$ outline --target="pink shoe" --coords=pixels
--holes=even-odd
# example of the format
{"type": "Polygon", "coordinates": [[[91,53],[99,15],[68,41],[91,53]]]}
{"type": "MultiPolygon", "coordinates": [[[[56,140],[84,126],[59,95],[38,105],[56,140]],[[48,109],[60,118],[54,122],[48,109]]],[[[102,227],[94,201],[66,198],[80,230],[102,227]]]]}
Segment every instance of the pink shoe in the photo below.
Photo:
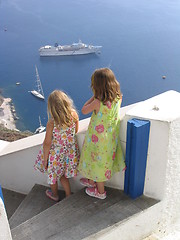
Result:
{"type": "Polygon", "coordinates": [[[86,194],[92,197],[94,197],[100,199],[105,199],[106,197],[106,192],[102,193],[102,194],[97,191],[99,190],[95,187],[96,188],[86,188],[85,193],[86,191],[86,194]]]}
{"type": "Polygon", "coordinates": [[[46,192],[46,196],[53,200],[57,202],[59,201],[59,197],[57,196],[58,197],[54,197],[52,191],[49,189],[47,189],[46,192]]]}
{"type": "Polygon", "coordinates": [[[92,184],[90,183],[89,179],[85,178],[81,178],[80,181],[81,185],[92,188],[95,187],[96,187],[96,183],[92,184]]]}

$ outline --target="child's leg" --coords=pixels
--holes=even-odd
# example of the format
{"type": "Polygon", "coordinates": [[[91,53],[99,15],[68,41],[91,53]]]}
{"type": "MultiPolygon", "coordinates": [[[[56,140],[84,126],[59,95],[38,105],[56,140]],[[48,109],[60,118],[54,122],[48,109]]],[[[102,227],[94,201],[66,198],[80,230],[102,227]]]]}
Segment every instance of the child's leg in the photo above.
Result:
{"type": "Polygon", "coordinates": [[[89,179],[89,183],[92,185],[94,185],[95,182],[93,180],[89,179]]]}
{"type": "Polygon", "coordinates": [[[105,192],[104,189],[104,182],[97,182],[98,193],[99,192],[101,194],[105,192]]]}
{"type": "Polygon", "coordinates": [[[59,201],[58,190],[58,186],[57,182],[54,184],[50,184],[51,191],[50,189],[45,190],[47,191],[46,192],[47,197],[48,197],[53,200],[55,201],[59,201]]]}
{"type": "Polygon", "coordinates": [[[85,178],[81,178],[80,181],[81,185],[88,187],[96,187],[96,183],[92,180],[85,178]]]}
{"type": "Polygon", "coordinates": [[[70,186],[69,179],[67,178],[63,175],[60,179],[60,181],[64,189],[66,196],[67,197],[71,195],[71,190],[70,186]]]}
{"type": "Polygon", "coordinates": [[[58,183],[56,182],[57,183],[53,184],[50,185],[51,189],[52,192],[54,197],[58,197],[58,183]]]}

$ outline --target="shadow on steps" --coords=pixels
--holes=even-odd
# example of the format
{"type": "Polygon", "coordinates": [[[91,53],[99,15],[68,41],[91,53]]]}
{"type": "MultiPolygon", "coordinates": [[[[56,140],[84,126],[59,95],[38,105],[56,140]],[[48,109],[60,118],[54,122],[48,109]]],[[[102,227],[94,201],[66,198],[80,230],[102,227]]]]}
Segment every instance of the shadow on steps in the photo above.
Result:
{"type": "MultiPolygon", "coordinates": [[[[14,228],[24,222],[50,207],[54,205],[56,202],[48,198],[45,194],[45,192],[47,188],[47,186],[44,186],[36,184],[31,190],[29,193],[23,200],[9,220],[10,227],[11,229],[14,228]]],[[[60,190],[59,189],[59,193],[60,201],[65,198],[65,192],[60,190]]]]}
{"type": "Polygon", "coordinates": [[[25,199],[26,195],[3,188],[2,190],[3,194],[4,202],[7,215],[8,219],[10,219],[13,214],[19,206],[24,199],[25,199]]]}

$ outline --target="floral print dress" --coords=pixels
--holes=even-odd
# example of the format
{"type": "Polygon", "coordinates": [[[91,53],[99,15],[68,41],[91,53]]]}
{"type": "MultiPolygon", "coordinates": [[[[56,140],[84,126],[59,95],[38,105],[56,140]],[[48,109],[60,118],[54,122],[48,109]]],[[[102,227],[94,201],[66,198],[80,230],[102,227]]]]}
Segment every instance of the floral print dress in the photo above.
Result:
{"type": "Polygon", "coordinates": [[[120,115],[119,113],[121,104],[121,100],[117,100],[112,103],[108,101],[105,105],[101,102],[99,112],[96,114],[93,112],[87,132],[85,138],[82,150],[79,164],[78,169],[82,175],[89,179],[93,180],[97,182],[102,182],[107,180],[111,178],[113,174],[122,170],[125,168],[125,164],[123,155],[120,143],[119,135],[120,129],[120,115]]]}
{"type": "Polygon", "coordinates": [[[49,152],[48,165],[48,167],[46,171],[43,164],[44,163],[43,152],[43,146],[41,146],[39,153],[35,162],[34,168],[42,172],[47,172],[48,176],[48,184],[55,184],[58,179],[63,175],[67,178],[69,178],[73,177],[77,175],[77,166],[79,162],[79,152],[75,131],[75,123],[73,122],[71,126],[65,129],[60,128],[60,130],[54,125],[52,141],[51,148],[49,152]]]}

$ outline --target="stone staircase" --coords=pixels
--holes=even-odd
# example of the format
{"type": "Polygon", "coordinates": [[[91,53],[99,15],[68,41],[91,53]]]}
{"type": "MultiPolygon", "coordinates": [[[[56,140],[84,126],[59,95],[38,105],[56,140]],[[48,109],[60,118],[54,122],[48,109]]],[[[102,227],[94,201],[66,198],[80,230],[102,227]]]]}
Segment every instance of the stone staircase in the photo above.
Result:
{"type": "MultiPolygon", "coordinates": [[[[105,200],[101,200],[87,196],[83,189],[67,198],[63,198],[65,197],[64,191],[60,191],[61,201],[56,203],[45,196],[45,190],[47,187],[36,184],[27,196],[21,196],[21,201],[22,201],[13,214],[9,218],[9,222],[13,240],[56,240],[71,240],[75,239],[78,240],[86,238],[106,228],[122,222],[123,223],[135,214],[139,214],[159,202],[157,200],[143,196],[133,200],[124,194],[124,192],[116,189],[106,188],[107,192],[107,197],[105,200]]],[[[6,194],[4,194],[5,204],[6,205],[6,194]]]]}
{"type": "MultiPolygon", "coordinates": [[[[45,196],[45,191],[47,188],[47,187],[40,185],[38,185],[36,184],[29,193],[19,206],[15,212],[9,220],[10,228],[12,229],[31,218],[32,218],[45,210],[55,204],[55,202],[45,196]]],[[[66,197],[64,191],[59,191],[60,200],[61,200],[66,197]]]]}

